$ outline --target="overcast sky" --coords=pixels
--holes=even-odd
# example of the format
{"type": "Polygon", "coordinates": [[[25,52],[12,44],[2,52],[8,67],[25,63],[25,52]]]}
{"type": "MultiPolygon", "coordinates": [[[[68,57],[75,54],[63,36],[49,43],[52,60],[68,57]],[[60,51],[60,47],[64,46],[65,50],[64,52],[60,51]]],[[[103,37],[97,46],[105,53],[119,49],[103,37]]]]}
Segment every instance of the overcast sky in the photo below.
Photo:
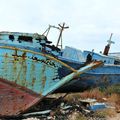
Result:
{"type": "MultiPolygon", "coordinates": [[[[60,23],[65,22],[69,28],[69,29],[64,30],[63,35],[63,45],[66,46],[70,46],[83,50],[90,50],[94,49],[96,52],[103,51],[104,47],[107,43],[106,41],[108,40],[111,33],[113,33],[113,37],[112,40],[115,41],[115,45],[114,43],[111,48],[111,52],[120,51],[120,0],[0,0],[0,31],[5,31],[26,32],[30,32],[42,34],[48,26],[49,24],[52,25],[56,25],[57,27],[58,23],[60,23]]],[[[55,45],[57,41],[58,30],[57,32],[54,28],[54,30],[51,30],[51,34],[48,36],[50,40],[52,40],[55,45]]]]}

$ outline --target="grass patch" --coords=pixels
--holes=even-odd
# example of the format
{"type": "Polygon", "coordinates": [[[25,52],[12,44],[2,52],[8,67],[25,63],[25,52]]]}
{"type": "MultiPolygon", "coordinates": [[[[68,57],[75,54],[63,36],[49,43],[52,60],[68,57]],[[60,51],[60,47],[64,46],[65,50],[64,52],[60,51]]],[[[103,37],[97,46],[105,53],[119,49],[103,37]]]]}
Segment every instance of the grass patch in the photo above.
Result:
{"type": "Polygon", "coordinates": [[[112,117],[116,116],[116,113],[114,109],[101,109],[103,110],[99,110],[95,111],[94,116],[95,117],[102,118],[106,118],[107,116],[112,117]]]}
{"type": "Polygon", "coordinates": [[[106,95],[116,94],[120,94],[120,84],[116,84],[118,85],[113,85],[106,88],[103,92],[107,94],[106,95]]]}

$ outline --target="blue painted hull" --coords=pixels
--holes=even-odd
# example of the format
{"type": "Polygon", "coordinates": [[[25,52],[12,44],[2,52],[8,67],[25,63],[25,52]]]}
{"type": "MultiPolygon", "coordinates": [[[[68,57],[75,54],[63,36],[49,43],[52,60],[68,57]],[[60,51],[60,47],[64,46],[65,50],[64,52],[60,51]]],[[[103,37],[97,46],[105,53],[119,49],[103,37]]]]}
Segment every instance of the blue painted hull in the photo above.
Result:
{"type": "Polygon", "coordinates": [[[104,66],[97,68],[93,70],[91,70],[79,76],[79,78],[77,78],[71,81],[67,84],[62,87],[58,90],[55,92],[60,92],[58,91],[62,92],[66,91],[67,92],[81,92],[85,90],[94,88],[99,87],[107,87],[111,85],[120,84],[120,66],[118,65],[104,65],[104,66]]]}
{"type": "MultiPolygon", "coordinates": [[[[55,85],[64,78],[71,73],[86,65],[84,63],[77,61],[72,61],[68,58],[69,59],[63,59],[62,55],[60,50],[52,45],[48,45],[49,41],[48,42],[46,38],[47,37],[36,34],[14,33],[4,32],[0,34],[0,65],[1,63],[0,70],[0,78],[9,81],[14,82],[14,83],[27,88],[41,95],[45,95],[46,91],[51,87],[55,85]],[[15,39],[12,38],[14,37],[15,39]]],[[[62,90],[63,92],[74,91],[82,91],[89,88],[96,86],[101,86],[101,81],[108,81],[108,83],[118,83],[120,82],[119,78],[120,72],[119,72],[120,67],[119,65],[115,66],[116,65],[109,66],[111,65],[107,65],[100,68],[97,68],[81,75],[72,80],[71,82],[63,86],[65,86],[62,90]]],[[[59,88],[57,92],[61,91],[59,88]]],[[[109,61],[109,58],[107,58],[107,61],[109,61]]],[[[113,62],[113,59],[110,60],[113,62]]]]}
{"type": "MultiPolygon", "coordinates": [[[[46,92],[50,88],[51,88],[61,81],[61,79],[65,78],[68,75],[73,72],[73,70],[80,68],[84,65],[82,64],[78,63],[72,63],[68,61],[62,61],[46,54],[36,52],[29,50],[22,49],[5,46],[1,46],[0,53],[0,65],[1,63],[0,70],[0,79],[1,79],[12,82],[13,83],[21,86],[31,90],[37,94],[43,95],[43,96],[47,95],[46,92]]],[[[74,81],[76,81],[76,79],[71,79],[74,81]]],[[[69,92],[65,90],[64,90],[63,92],[69,92]]],[[[89,82],[85,83],[89,85],[89,82]]],[[[82,91],[84,87],[81,87],[82,91]]],[[[69,85],[68,83],[68,87],[69,89],[69,85]]],[[[73,86],[75,85],[73,84],[72,84],[73,86]]],[[[62,91],[57,91],[60,92],[62,91]]],[[[78,82],[80,82],[79,80],[78,82]]]]}

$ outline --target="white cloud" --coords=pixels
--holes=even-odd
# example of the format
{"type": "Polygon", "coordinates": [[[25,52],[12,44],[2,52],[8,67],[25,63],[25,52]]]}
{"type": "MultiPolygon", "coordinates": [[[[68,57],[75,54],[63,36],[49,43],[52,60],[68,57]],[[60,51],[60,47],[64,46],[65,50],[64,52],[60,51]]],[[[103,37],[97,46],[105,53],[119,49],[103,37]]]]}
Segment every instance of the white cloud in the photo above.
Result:
{"type": "MultiPolygon", "coordinates": [[[[84,50],[82,49],[87,49],[92,50],[93,48],[97,51],[101,51],[101,49],[103,49],[110,34],[112,32],[114,33],[113,38],[113,39],[116,43],[116,44],[112,46],[112,51],[119,51],[120,37],[120,15],[119,17],[120,9],[120,1],[118,0],[64,0],[8,0],[0,0],[0,30],[18,31],[29,32],[37,32],[42,33],[46,28],[49,24],[56,25],[61,22],[65,22],[70,26],[69,30],[65,30],[63,34],[64,45],[67,45],[75,47],[84,50]]],[[[53,35],[50,35],[50,37],[55,43],[54,35],[57,33],[53,32],[53,35]]]]}

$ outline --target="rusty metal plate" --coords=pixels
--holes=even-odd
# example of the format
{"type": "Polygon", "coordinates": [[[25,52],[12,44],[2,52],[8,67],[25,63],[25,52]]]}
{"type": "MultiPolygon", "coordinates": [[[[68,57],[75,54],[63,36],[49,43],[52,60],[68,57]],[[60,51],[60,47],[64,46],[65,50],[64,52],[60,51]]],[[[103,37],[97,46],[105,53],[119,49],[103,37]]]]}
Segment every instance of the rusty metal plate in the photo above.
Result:
{"type": "Polygon", "coordinates": [[[24,112],[29,108],[37,103],[41,99],[40,95],[36,95],[36,94],[30,91],[25,88],[21,87],[10,82],[5,81],[7,80],[0,79],[0,116],[16,116],[24,112]]]}

